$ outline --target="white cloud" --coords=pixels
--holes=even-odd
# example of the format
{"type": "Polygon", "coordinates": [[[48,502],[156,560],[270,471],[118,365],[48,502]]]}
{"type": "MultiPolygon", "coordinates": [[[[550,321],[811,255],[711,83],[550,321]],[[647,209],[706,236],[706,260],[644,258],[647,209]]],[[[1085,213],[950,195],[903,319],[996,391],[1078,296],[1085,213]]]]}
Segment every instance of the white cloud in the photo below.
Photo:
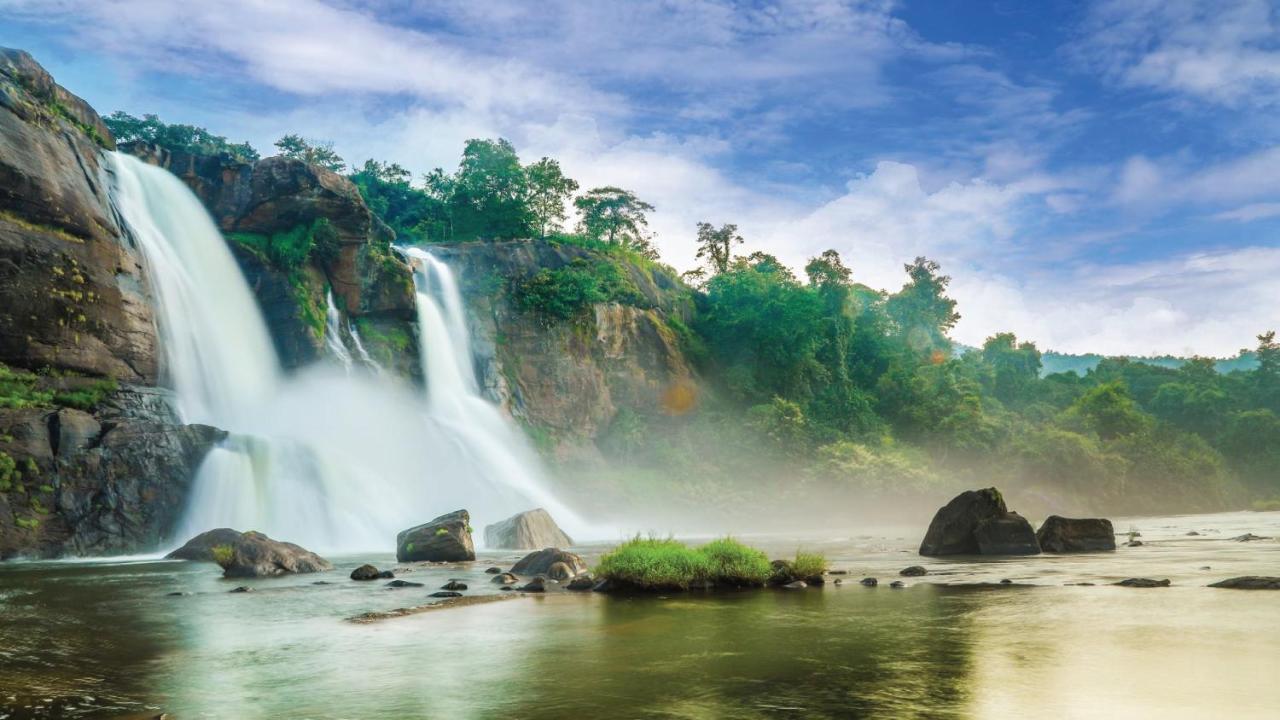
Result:
{"type": "Polygon", "coordinates": [[[1256,203],[1240,207],[1232,210],[1221,212],[1213,216],[1215,219],[1228,220],[1247,223],[1256,220],[1274,217],[1280,217],[1280,203],[1273,202],[1271,203],[1256,203]]]}

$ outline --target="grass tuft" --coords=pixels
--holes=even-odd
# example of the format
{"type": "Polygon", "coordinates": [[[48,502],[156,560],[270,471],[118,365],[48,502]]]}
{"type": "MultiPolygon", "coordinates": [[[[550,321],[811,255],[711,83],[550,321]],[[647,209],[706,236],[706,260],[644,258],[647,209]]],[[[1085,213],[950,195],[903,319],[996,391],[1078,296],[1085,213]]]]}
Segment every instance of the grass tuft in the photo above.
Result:
{"type": "Polygon", "coordinates": [[[821,575],[827,570],[827,563],[824,553],[809,553],[798,550],[792,565],[792,570],[797,578],[802,579],[821,575]]]}
{"type": "Polygon", "coordinates": [[[643,590],[678,590],[706,582],[733,587],[762,586],[771,574],[770,562],[764,553],[730,538],[718,539],[698,548],[691,548],[674,539],[644,538],[637,536],[602,557],[596,571],[599,576],[622,586],[643,590]]]}

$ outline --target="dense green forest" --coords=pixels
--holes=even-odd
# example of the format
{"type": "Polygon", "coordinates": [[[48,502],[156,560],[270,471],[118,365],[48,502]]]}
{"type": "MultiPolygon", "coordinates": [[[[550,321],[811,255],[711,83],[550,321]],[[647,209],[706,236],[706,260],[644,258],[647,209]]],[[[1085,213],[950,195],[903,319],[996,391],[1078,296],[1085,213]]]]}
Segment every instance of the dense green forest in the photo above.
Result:
{"type": "MultiPolygon", "coordinates": [[[[685,274],[696,310],[690,322],[667,320],[711,389],[698,412],[678,418],[621,411],[604,441],[628,483],[679,483],[686,494],[726,497],[751,495],[754,485],[783,483],[798,496],[843,489],[858,497],[929,493],[937,489],[993,483],[1075,506],[1116,511],[1209,509],[1280,506],[1280,350],[1274,332],[1259,334],[1256,348],[1227,366],[1207,358],[1140,360],[1090,357],[1066,362],[1065,372],[1045,373],[1045,357],[1035,343],[1006,332],[991,336],[980,348],[958,348],[948,336],[963,311],[947,294],[950,279],[936,262],[921,257],[904,266],[904,285],[890,294],[856,282],[857,258],[842,258],[833,249],[809,260],[800,277],[770,254],[739,252],[745,242],[734,225],[697,225],[702,268],[685,274]]],[[[369,160],[350,170],[329,145],[286,135],[276,146],[282,153],[347,173],[371,207],[406,243],[431,243],[481,239],[537,238],[592,247],[594,259],[520,280],[509,287],[520,307],[550,323],[577,323],[594,302],[644,303],[621,267],[658,262],[645,217],[655,208],[624,188],[602,187],[582,191],[553,158],[524,164],[508,140],[469,140],[455,173],[435,170],[416,180],[399,164],[369,160]],[[577,222],[568,229],[570,206],[577,222]]],[[[120,141],[140,140],[256,158],[254,150],[188,126],[166,126],[150,115],[142,120],[118,113],[107,120],[120,141]]]]}

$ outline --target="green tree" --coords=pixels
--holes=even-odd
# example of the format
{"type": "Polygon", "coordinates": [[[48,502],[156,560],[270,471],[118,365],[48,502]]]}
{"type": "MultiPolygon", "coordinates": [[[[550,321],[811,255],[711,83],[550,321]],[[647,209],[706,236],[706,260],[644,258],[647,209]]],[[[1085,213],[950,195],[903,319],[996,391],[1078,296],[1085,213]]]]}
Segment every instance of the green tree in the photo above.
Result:
{"type": "Polygon", "coordinates": [[[345,167],[345,162],[333,149],[333,143],[329,141],[309,140],[295,134],[289,134],[280,138],[274,144],[282,156],[300,160],[308,164],[318,166],[334,172],[342,172],[345,167]]]}
{"type": "Polygon", "coordinates": [[[145,114],[140,118],[118,110],[103,120],[119,144],[138,142],[154,144],[169,150],[197,154],[227,154],[237,161],[252,163],[259,158],[258,152],[247,142],[235,144],[229,142],[225,137],[216,135],[203,128],[191,125],[163,123],[155,114],[145,114]]]}
{"type": "Polygon", "coordinates": [[[1270,409],[1280,415],[1280,344],[1276,340],[1276,331],[1268,331],[1258,336],[1258,346],[1256,352],[1258,365],[1254,373],[1258,402],[1259,406],[1270,409]]]}
{"type": "Polygon", "coordinates": [[[945,295],[951,277],[940,274],[940,264],[924,257],[917,257],[914,262],[903,266],[910,280],[899,292],[889,298],[886,306],[888,312],[914,350],[925,353],[940,352],[945,355],[952,348],[947,334],[960,318],[955,301],[945,295]]]}
{"type": "Polygon", "coordinates": [[[1033,342],[1018,342],[1014,333],[999,333],[987,339],[982,349],[982,359],[993,368],[993,394],[1005,404],[1012,404],[1027,400],[1030,389],[1038,378],[1041,367],[1041,353],[1033,342]]]}
{"type": "Polygon", "coordinates": [[[1105,441],[1142,431],[1150,425],[1150,418],[1142,413],[1121,382],[1109,382],[1093,388],[1080,397],[1063,415],[1064,423],[1071,427],[1094,432],[1105,441]]]}
{"type": "Polygon", "coordinates": [[[533,224],[537,231],[539,237],[546,237],[549,233],[561,231],[566,215],[565,206],[569,199],[580,186],[575,180],[565,177],[558,161],[545,157],[525,168],[528,188],[528,204],[533,217],[533,224]]]}
{"type": "Polygon", "coordinates": [[[575,199],[574,204],[579,213],[579,232],[594,240],[630,249],[651,257],[657,257],[649,242],[647,214],[655,209],[653,205],[641,200],[632,192],[612,186],[594,188],[575,199]]]}
{"type": "Polygon", "coordinates": [[[745,241],[738,233],[737,225],[731,224],[726,224],[717,229],[709,223],[699,221],[697,225],[698,259],[705,260],[709,268],[715,273],[723,272],[727,269],[732,258],[732,247],[736,244],[741,244],[745,241]]]}
{"type": "Polygon", "coordinates": [[[428,183],[438,192],[447,192],[451,213],[454,239],[463,240],[480,238],[497,240],[529,237],[535,232],[535,216],[528,203],[529,191],[528,179],[513,145],[506,139],[493,140],[471,139],[466,143],[458,171],[448,183],[438,180],[428,183]]]}

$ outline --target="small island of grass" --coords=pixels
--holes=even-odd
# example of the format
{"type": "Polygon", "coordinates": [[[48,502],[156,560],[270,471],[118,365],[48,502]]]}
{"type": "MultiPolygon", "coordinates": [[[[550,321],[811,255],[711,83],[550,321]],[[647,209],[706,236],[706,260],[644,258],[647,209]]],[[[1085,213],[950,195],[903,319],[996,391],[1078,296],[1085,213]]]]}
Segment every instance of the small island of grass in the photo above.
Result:
{"type": "Polygon", "coordinates": [[[770,561],[764,552],[727,537],[693,548],[673,539],[646,538],[636,537],[624,543],[602,557],[596,569],[596,575],[618,589],[646,591],[664,591],[698,589],[713,587],[761,587],[767,584],[779,584],[780,565],[791,580],[802,576],[793,569],[801,566],[812,575],[821,575],[825,568],[825,558],[818,554],[797,553],[796,561],[770,561]]]}

